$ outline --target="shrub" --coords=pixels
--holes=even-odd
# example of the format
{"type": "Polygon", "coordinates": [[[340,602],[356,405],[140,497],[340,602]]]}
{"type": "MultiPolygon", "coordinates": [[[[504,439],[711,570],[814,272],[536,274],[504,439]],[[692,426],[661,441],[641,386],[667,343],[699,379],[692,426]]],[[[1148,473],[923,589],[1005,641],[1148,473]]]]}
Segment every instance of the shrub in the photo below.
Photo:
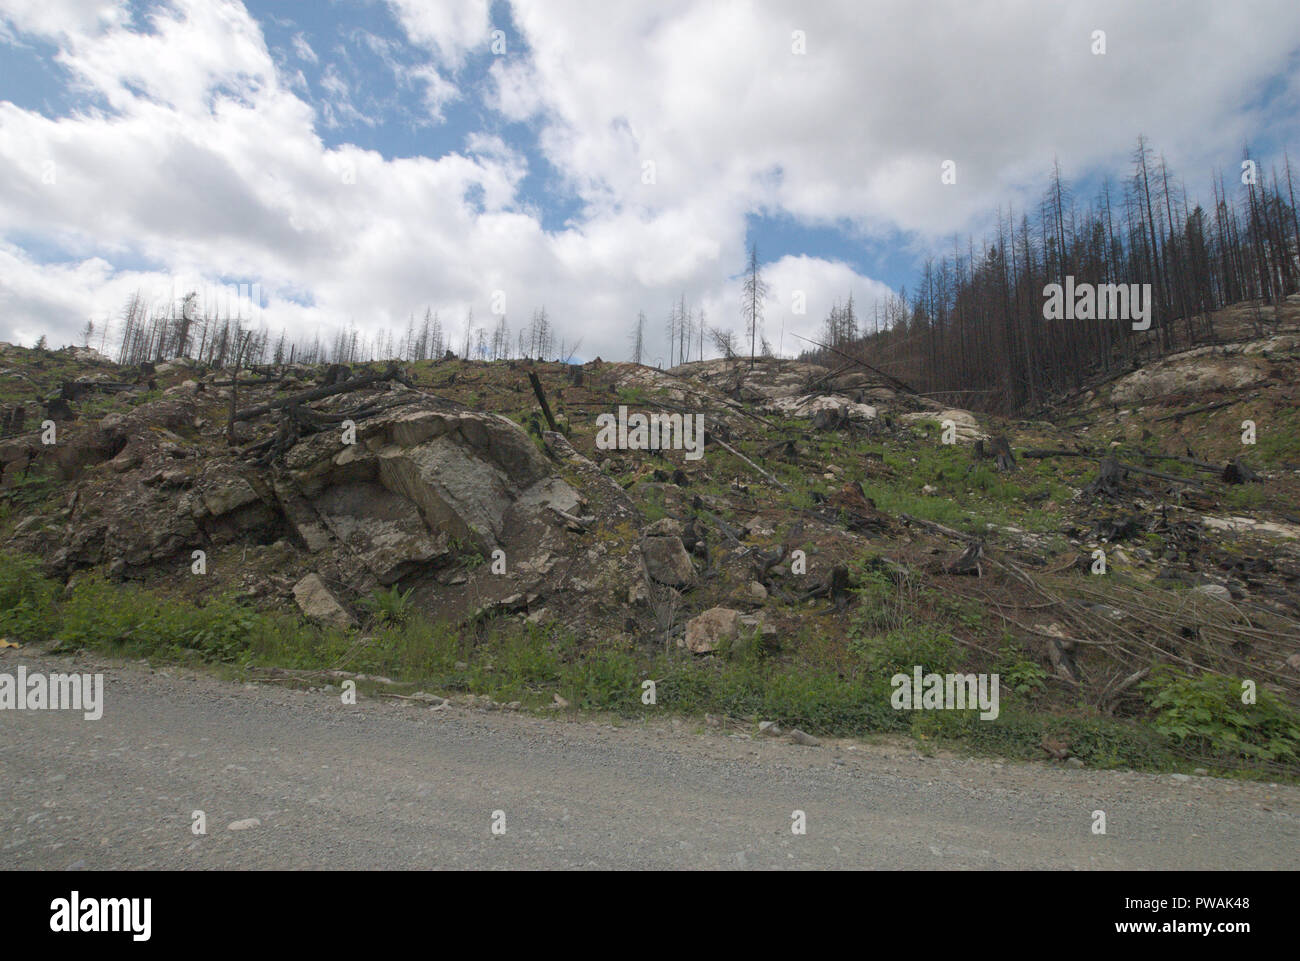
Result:
{"type": "Polygon", "coordinates": [[[41,640],[49,637],[57,620],[55,605],[59,587],[42,574],[39,562],[34,558],[0,555],[0,634],[11,634],[22,639],[41,640]]]}
{"type": "Polygon", "coordinates": [[[1256,704],[1244,704],[1241,697],[1243,688],[1241,680],[1218,674],[1187,675],[1162,665],[1140,686],[1155,712],[1154,726],[1177,743],[1207,754],[1292,763],[1300,761],[1300,716],[1269,690],[1260,687],[1256,692],[1256,704]]]}
{"type": "Polygon", "coordinates": [[[363,601],[363,605],[380,625],[389,625],[402,624],[408,620],[412,611],[411,597],[414,589],[409,589],[404,593],[395,585],[387,590],[379,590],[363,601]]]}

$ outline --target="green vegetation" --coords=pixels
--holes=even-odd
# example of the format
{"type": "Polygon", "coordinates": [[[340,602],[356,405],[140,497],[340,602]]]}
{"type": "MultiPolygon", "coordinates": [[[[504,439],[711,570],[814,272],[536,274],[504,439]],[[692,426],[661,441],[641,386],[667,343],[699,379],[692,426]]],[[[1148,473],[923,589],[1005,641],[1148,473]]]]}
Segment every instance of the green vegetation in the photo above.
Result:
{"type": "Polygon", "coordinates": [[[396,585],[386,590],[378,590],[362,603],[380,625],[395,625],[404,623],[409,620],[412,612],[411,599],[413,588],[402,593],[396,585]]]}
{"type": "Polygon", "coordinates": [[[54,474],[33,469],[4,492],[4,502],[19,511],[28,511],[42,504],[58,491],[54,474]]]}
{"type": "MultiPolygon", "coordinates": [[[[1258,426],[1256,446],[1253,450],[1254,457],[1264,464],[1271,466],[1279,466],[1285,464],[1300,464],[1300,410],[1292,409],[1273,410],[1258,426]]],[[[1248,463],[1253,459],[1249,450],[1245,458],[1248,463]]]]}
{"type": "Polygon", "coordinates": [[[1242,703],[1244,684],[1240,679],[1210,674],[1188,676],[1161,665],[1141,686],[1155,712],[1154,725],[1159,732],[1201,754],[1230,761],[1258,760],[1296,763],[1300,758],[1300,717],[1266,687],[1255,690],[1255,704],[1242,703]]]}

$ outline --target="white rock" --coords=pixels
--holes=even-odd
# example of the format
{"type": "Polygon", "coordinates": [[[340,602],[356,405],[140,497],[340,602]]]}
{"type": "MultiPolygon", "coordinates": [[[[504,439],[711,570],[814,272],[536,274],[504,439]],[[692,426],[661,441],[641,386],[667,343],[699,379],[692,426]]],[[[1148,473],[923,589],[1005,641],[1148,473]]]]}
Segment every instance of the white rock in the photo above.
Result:
{"type": "Polygon", "coordinates": [[[1218,600],[1231,603],[1232,597],[1228,589],[1220,585],[1210,584],[1196,586],[1193,590],[1198,593],[1213,597],[1218,600]]]}

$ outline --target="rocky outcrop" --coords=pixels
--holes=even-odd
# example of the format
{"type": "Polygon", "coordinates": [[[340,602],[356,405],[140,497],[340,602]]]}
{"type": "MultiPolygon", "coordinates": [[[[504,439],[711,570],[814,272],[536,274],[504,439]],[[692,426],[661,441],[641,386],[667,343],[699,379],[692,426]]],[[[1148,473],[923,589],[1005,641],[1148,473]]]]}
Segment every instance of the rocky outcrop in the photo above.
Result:
{"type": "MultiPolygon", "coordinates": [[[[502,541],[506,511],[522,494],[551,474],[549,464],[523,431],[507,419],[489,413],[410,410],[370,419],[359,429],[356,444],[344,447],[337,432],[323,432],[297,444],[285,458],[287,473],[304,497],[316,501],[333,487],[348,486],[351,491],[325,497],[324,506],[346,503],[359,512],[350,532],[356,533],[357,525],[375,527],[364,536],[398,546],[409,555],[402,560],[417,560],[417,555],[433,556],[438,550],[430,544],[400,536],[401,530],[413,534],[413,518],[389,497],[376,496],[371,505],[363,493],[385,491],[413,505],[428,532],[454,539],[487,554],[502,541]]],[[[552,496],[566,502],[576,495],[552,487],[552,496]]]]}
{"type": "Polygon", "coordinates": [[[867,421],[876,419],[879,412],[878,408],[870,405],[856,403],[843,396],[827,394],[823,395],[811,394],[807,395],[775,398],[768,406],[770,410],[788,416],[814,419],[821,415],[830,415],[837,422],[842,423],[849,420],[867,421]]]}
{"type": "Polygon", "coordinates": [[[1167,358],[1133,372],[1115,383],[1111,390],[1111,401],[1120,404],[1131,404],[1147,402],[1165,396],[1240,389],[1266,380],[1266,374],[1256,361],[1242,357],[1207,357],[1208,347],[1167,358]]]}
{"type": "Polygon", "coordinates": [[[971,412],[960,409],[943,409],[932,412],[919,412],[903,414],[899,419],[905,422],[936,421],[942,425],[944,421],[952,421],[955,428],[955,439],[957,443],[971,444],[978,440],[986,441],[990,439],[989,435],[980,429],[977,419],[971,412]]]}

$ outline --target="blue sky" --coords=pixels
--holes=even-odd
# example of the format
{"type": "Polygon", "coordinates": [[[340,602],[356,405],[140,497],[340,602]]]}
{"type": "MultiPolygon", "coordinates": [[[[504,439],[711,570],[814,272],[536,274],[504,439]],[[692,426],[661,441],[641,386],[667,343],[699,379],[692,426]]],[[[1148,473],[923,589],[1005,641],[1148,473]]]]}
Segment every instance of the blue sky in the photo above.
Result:
{"type": "Polygon", "coordinates": [[[266,298],[256,322],[306,338],[351,323],[372,336],[433,308],[449,329],[495,324],[489,304],[499,291],[514,330],[543,304],[581,356],[626,357],[628,328],[642,309],[658,328],[680,295],[718,327],[739,327],[739,278],[748,241],[757,242],[771,291],[767,331],[813,336],[832,303],[852,293],[863,309],[914,281],[926,257],[951,250],[953,234],[981,238],[998,206],[1033,207],[1056,156],[1082,204],[1094,197],[1102,175],[1123,176],[1136,134],[1145,133],[1196,197],[1206,198],[1211,168],[1235,168],[1244,139],[1265,165],[1276,160],[1300,113],[1300,21],[1291,2],[1203,3],[932,2],[921,16],[907,0],[815,4],[677,0],[613,5],[575,0],[246,0],[0,0],[0,155],[11,173],[0,184],[0,340],[74,342],[88,319],[109,326],[134,289],[160,305],[179,291],[258,282],[266,298]],[[940,163],[957,162],[958,184],[940,184],[940,163]],[[1106,30],[1107,53],[1093,53],[1093,30],[1106,30]],[[808,300],[807,314],[792,311],[798,291],[808,300]]]}

